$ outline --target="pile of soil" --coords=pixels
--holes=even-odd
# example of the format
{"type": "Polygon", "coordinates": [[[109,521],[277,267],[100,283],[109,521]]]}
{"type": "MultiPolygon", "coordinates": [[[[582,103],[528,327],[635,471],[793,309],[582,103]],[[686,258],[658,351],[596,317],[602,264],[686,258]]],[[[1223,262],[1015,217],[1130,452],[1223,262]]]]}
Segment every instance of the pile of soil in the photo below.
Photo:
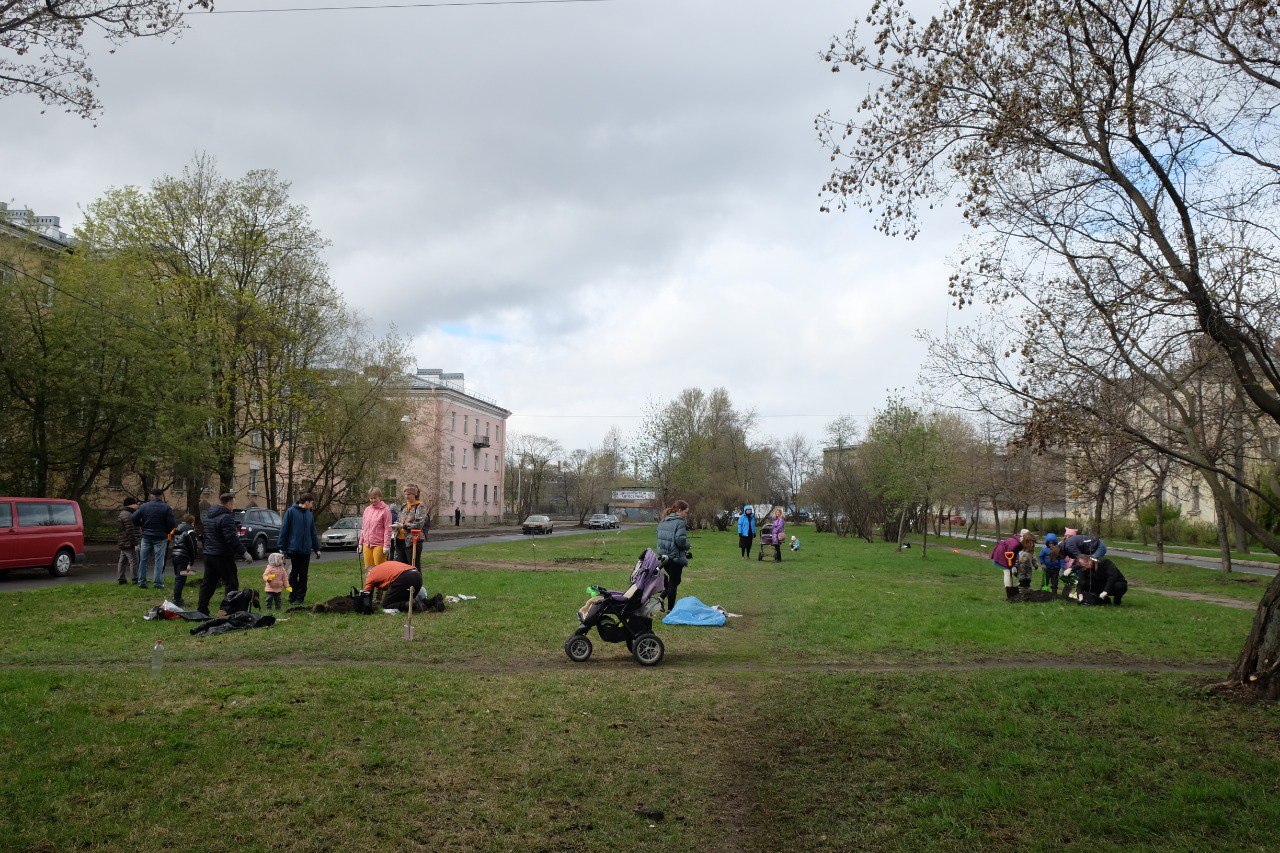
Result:
{"type": "Polygon", "coordinates": [[[1020,589],[1016,597],[1009,599],[1010,603],[1035,603],[1052,601],[1061,597],[1051,591],[1045,590],[1020,589]]]}
{"type": "Polygon", "coordinates": [[[593,563],[598,563],[603,562],[603,557],[598,557],[581,556],[577,557],[557,557],[552,561],[556,564],[570,564],[593,563]]]}

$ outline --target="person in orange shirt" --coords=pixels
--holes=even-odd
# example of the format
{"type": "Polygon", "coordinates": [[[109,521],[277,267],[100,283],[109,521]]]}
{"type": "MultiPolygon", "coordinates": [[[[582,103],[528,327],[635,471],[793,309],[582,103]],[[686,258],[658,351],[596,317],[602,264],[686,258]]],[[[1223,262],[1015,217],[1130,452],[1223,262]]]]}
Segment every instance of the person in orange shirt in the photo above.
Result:
{"type": "Polygon", "coordinates": [[[376,590],[381,593],[382,601],[381,606],[386,609],[406,609],[410,597],[415,595],[422,586],[422,576],[420,571],[406,563],[395,561],[385,561],[370,569],[366,576],[365,589],[371,591],[376,590]]]}

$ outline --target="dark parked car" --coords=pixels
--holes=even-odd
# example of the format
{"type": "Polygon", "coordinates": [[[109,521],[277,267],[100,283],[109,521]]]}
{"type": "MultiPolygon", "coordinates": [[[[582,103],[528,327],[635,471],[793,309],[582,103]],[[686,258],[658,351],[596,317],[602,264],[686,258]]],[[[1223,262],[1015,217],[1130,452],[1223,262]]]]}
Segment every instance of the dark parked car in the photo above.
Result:
{"type": "Polygon", "coordinates": [[[610,527],[616,529],[620,529],[620,521],[618,516],[614,514],[609,514],[608,518],[610,522],[610,527]]]}
{"type": "Polygon", "coordinates": [[[344,517],[339,519],[321,535],[321,546],[325,549],[336,549],[351,550],[356,547],[362,522],[362,517],[344,517]]]}
{"type": "Polygon", "coordinates": [[[250,508],[242,510],[235,510],[233,514],[238,527],[238,534],[242,543],[255,559],[264,560],[270,552],[275,550],[282,521],[279,515],[270,509],[262,508],[250,508]]]}
{"type": "Polygon", "coordinates": [[[549,534],[553,532],[554,526],[550,518],[544,515],[531,515],[522,523],[522,533],[527,534],[549,534]]]}

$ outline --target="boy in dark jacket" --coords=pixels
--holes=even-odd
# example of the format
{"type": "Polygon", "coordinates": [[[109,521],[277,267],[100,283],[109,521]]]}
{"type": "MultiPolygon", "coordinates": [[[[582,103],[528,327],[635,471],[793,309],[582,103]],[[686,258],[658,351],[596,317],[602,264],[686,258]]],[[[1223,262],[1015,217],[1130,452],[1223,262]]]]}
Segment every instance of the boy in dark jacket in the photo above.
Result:
{"type": "Polygon", "coordinates": [[[119,585],[138,582],[139,578],[137,554],[137,529],[131,519],[140,502],[133,498],[126,498],[122,509],[117,518],[118,530],[118,544],[119,552],[117,581],[119,585]]]}
{"type": "Polygon", "coordinates": [[[1039,561],[1044,569],[1046,584],[1055,596],[1058,592],[1060,575],[1063,565],[1063,554],[1056,535],[1051,532],[1046,535],[1045,544],[1041,549],[1039,555],[1039,561]]]}
{"type": "Polygon", "coordinates": [[[239,589],[237,559],[248,559],[248,554],[238,535],[238,527],[232,513],[235,502],[235,493],[222,493],[219,504],[209,508],[204,517],[204,548],[205,570],[200,590],[197,610],[210,616],[209,605],[219,583],[223,584],[228,593],[239,589]]]}
{"type": "Polygon", "coordinates": [[[191,568],[195,560],[197,548],[197,534],[194,527],[195,517],[190,514],[185,514],[182,521],[178,526],[172,538],[172,556],[175,578],[173,603],[179,607],[185,607],[183,592],[188,577],[195,573],[191,568]]]}
{"type": "Polygon", "coordinates": [[[140,588],[146,588],[147,571],[150,565],[153,569],[153,584],[156,589],[163,589],[163,577],[168,537],[176,527],[176,520],[171,507],[163,499],[164,490],[159,488],[150,489],[152,499],[135,510],[132,517],[133,523],[141,528],[142,539],[139,557],[140,564],[139,583],[140,588]]]}

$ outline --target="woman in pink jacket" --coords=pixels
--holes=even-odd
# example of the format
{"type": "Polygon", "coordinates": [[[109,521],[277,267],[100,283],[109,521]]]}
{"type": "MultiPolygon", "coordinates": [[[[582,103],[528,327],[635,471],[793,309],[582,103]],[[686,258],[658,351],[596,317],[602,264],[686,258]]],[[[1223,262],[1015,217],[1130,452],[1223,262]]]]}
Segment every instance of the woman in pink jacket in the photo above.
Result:
{"type": "Polygon", "coordinates": [[[363,556],[364,565],[366,569],[376,566],[385,561],[391,544],[392,530],[391,509],[383,500],[381,490],[375,487],[370,489],[368,493],[369,506],[364,509],[358,544],[363,556]]]}
{"type": "Polygon", "coordinates": [[[774,545],[774,562],[781,562],[781,545],[785,538],[784,527],[784,510],[780,507],[776,507],[773,513],[773,517],[771,531],[772,540],[774,545]]]}

